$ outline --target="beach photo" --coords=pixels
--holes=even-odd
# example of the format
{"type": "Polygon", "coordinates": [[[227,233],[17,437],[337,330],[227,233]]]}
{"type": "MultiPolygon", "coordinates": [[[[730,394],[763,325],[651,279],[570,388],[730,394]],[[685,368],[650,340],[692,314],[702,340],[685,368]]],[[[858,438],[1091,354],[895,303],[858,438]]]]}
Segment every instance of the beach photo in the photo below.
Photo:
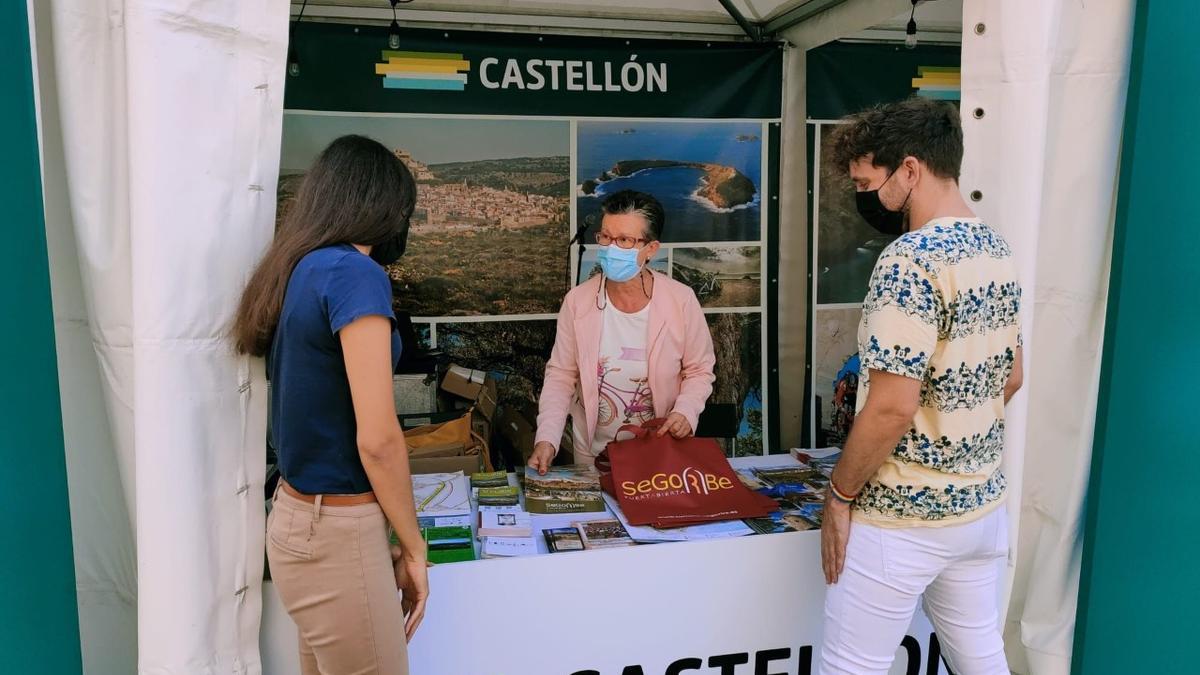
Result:
{"type": "Polygon", "coordinates": [[[757,246],[740,247],[713,247],[677,248],[673,249],[672,276],[692,288],[703,307],[757,307],[761,306],[762,249],[757,246]]]}
{"type": "Polygon", "coordinates": [[[762,156],[761,124],[744,122],[579,122],[577,129],[577,166],[575,191],[578,224],[594,231],[600,204],[606,195],[628,188],[652,194],[663,204],[666,214],[663,242],[756,241],[761,240],[762,156]]]}
{"type": "Polygon", "coordinates": [[[470,119],[334,115],[290,112],[285,114],[279,196],[282,215],[312,160],[331,141],[344,134],[362,134],[380,141],[405,163],[417,182],[417,201],[405,256],[388,270],[394,282],[397,309],[418,317],[434,317],[555,313],[568,287],[568,238],[570,203],[570,124],[561,121],[470,119]]]}

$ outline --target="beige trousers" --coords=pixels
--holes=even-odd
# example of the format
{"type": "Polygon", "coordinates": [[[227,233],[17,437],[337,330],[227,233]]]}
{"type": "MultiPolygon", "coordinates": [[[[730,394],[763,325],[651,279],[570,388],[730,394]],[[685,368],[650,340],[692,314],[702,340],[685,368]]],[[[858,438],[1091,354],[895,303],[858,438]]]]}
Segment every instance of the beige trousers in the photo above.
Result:
{"type": "Polygon", "coordinates": [[[323,506],[319,495],[312,505],[277,489],[267,525],[267,555],[272,578],[282,602],[299,629],[300,658],[303,675],[408,675],[408,666],[403,613],[387,539],[387,521],[378,503],[349,506],[323,506]]]}

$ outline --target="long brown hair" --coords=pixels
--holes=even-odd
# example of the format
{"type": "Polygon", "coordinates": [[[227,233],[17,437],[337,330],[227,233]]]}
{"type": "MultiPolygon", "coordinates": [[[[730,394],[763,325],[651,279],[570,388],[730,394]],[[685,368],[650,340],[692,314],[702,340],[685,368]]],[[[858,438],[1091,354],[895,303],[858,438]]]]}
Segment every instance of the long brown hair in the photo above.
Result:
{"type": "Polygon", "coordinates": [[[399,233],[407,234],[408,222],[415,207],[416,187],[412,175],[401,161],[382,144],[363,136],[349,135],[336,139],[318,157],[306,175],[269,248],[253,273],[241,298],[231,332],[237,353],[264,356],[268,350],[280,317],[287,286],[295,265],[312,250],[336,244],[376,245],[399,233]]]}

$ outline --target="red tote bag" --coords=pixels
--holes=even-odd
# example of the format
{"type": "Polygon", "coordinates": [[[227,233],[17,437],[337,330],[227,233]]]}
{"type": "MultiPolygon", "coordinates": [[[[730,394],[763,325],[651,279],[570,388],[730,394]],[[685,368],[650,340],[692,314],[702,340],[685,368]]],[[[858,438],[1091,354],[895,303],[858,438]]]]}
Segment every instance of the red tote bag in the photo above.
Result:
{"type": "Polygon", "coordinates": [[[626,425],[618,432],[618,437],[625,433],[634,434],[632,439],[611,441],[595,461],[601,476],[601,487],[616,499],[630,524],[660,527],[677,527],[719,521],[766,516],[779,508],[773,500],[746,487],[738,478],[717,443],[711,439],[695,438],[676,439],[670,436],[659,437],[655,433],[664,420],[654,420],[641,427],[626,425]]]}

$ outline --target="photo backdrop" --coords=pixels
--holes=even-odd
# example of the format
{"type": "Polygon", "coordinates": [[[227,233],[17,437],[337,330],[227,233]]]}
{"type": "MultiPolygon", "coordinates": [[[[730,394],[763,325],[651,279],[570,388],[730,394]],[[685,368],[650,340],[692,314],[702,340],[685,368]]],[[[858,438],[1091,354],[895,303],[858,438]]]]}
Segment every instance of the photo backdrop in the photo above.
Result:
{"type": "Polygon", "coordinates": [[[773,448],[771,425],[774,386],[766,365],[773,360],[766,338],[773,322],[767,311],[777,260],[769,245],[778,226],[777,167],[783,56],[778,46],[412,30],[402,30],[399,48],[390,48],[386,28],[305,22],[293,38],[298,74],[288,77],[279,194],[281,215],[315,156],[332,140],[349,132],[369,136],[391,148],[418,180],[418,200],[406,255],[388,270],[396,289],[396,309],[411,314],[424,345],[446,351],[456,363],[493,372],[501,381],[501,403],[527,410],[534,408],[555,334],[555,317],[566,291],[598,271],[593,243],[603,196],[625,188],[653,193],[667,209],[662,250],[650,266],[692,287],[704,307],[717,351],[717,380],[705,424],[732,455],[762,454],[773,448]],[[570,244],[581,231],[585,249],[570,244]]]}
{"type": "Polygon", "coordinates": [[[809,408],[802,437],[812,447],[842,446],[852,424],[857,380],[851,373],[856,371],[857,333],[862,314],[861,307],[875,262],[883,250],[896,238],[876,232],[857,214],[853,186],[843,173],[828,162],[831,132],[842,117],[870,106],[915,95],[958,101],[960,48],[948,46],[922,45],[910,50],[900,45],[832,42],[807,52],[807,121],[811,152],[809,176],[812,209],[810,232],[812,295],[809,325],[809,408]]]}

